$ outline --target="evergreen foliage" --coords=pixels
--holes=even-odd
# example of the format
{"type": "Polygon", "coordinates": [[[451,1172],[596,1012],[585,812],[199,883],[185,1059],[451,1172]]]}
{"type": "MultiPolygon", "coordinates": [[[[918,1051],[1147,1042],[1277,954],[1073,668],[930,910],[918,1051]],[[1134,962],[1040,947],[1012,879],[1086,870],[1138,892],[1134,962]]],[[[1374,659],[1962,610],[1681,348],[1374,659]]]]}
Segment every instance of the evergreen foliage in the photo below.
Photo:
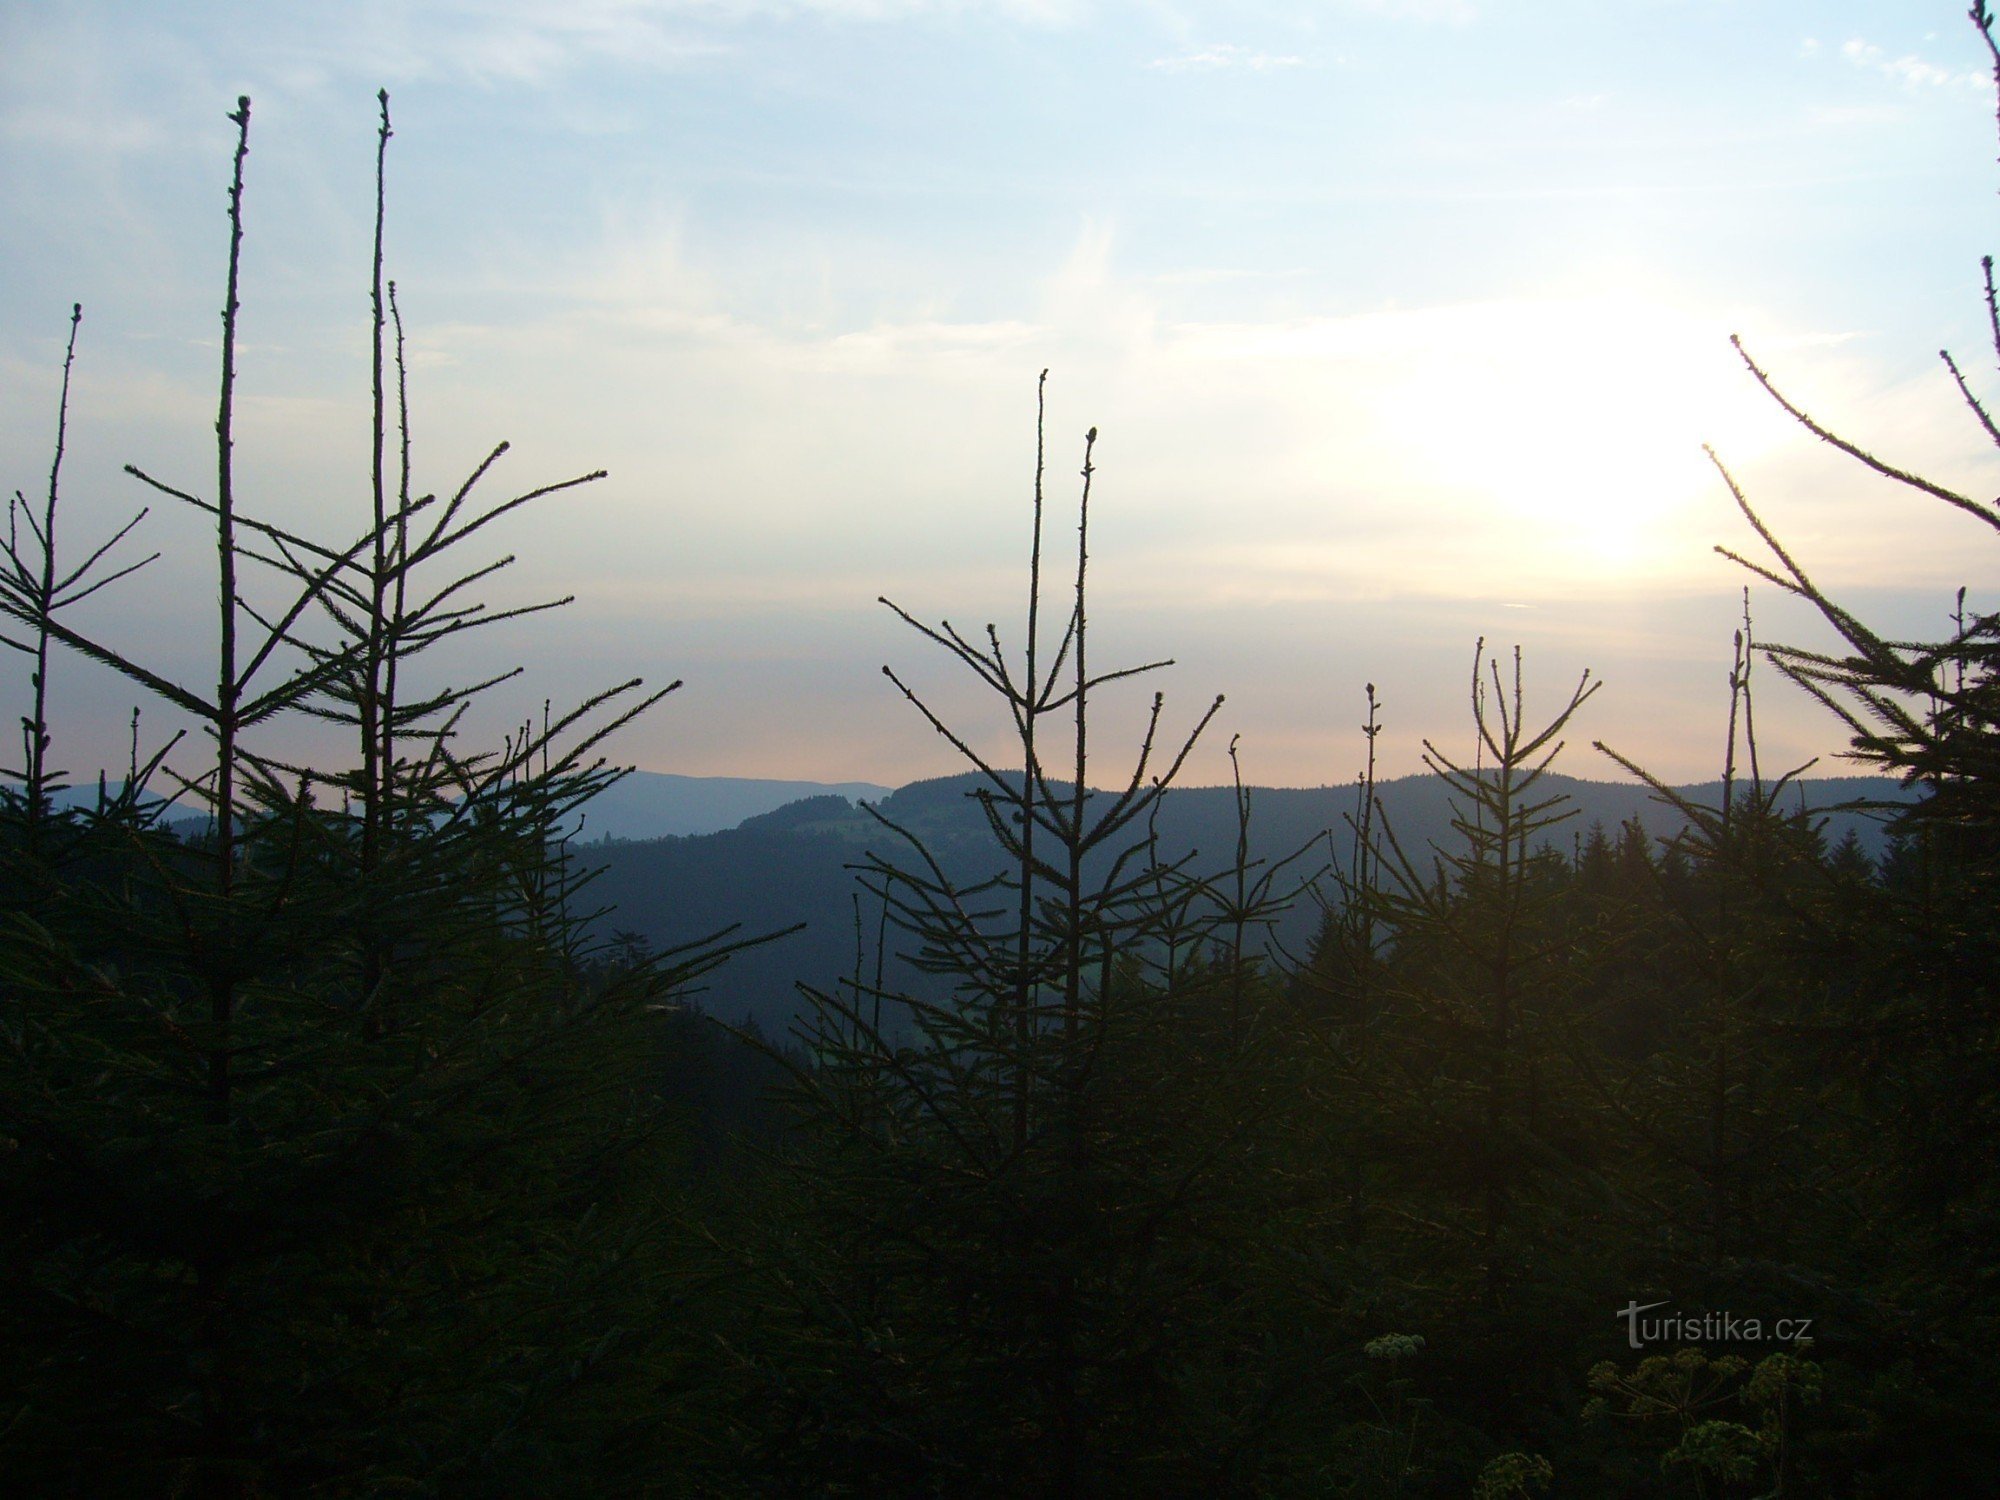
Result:
{"type": "Polygon", "coordinates": [[[978,676],[1009,713],[1021,759],[1011,770],[990,763],[891,672],[908,701],[972,763],[998,870],[970,887],[948,877],[915,833],[876,813],[904,853],[865,859],[861,883],[919,970],[949,978],[947,1001],[882,986],[881,955],[834,991],[813,991],[795,1097],[812,1129],[791,1164],[812,1193],[802,1233],[759,1267],[788,1320],[779,1385],[790,1437],[779,1459],[803,1489],[822,1482],[869,1492],[1032,1493],[1183,1492],[1209,1484],[1252,1488],[1273,1455],[1259,1437],[1285,1404],[1274,1371],[1254,1357],[1282,1333],[1261,1301],[1253,1228],[1281,1077],[1265,1016],[1271,992],[1244,938],[1269,913],[1273,872],[1238,869],[1220,885],[1157,858],[1148,821],[1220,698],[1154,775],[1161,697],[1120,790],[1090,790],[1089,704],[1099,688],[1152,669],[1090,670],[1087,602],[1091,433],[1087,440],[1071,601],[1053,653],[1042,638],[1044,489],[1038,451],[1024,646],[1018,670],[989,625],[983,650],[955,629],[897,614],[978,676]]]}
{"type": "Polygon", "coordinates": [[[399,485],[385,478],[384,291],[377,192],[374,506],[358,541],[323,546],[242,509],[233,485],[233,426],[250,107],[238,101],[213,498],[139,476],[214,520],[220,607],[213,692],[182,686],[68,624],[67,606],[131,568],[91,577],[106,548],[65,574],[56,554],[63,402],[46,506],[11,534],[0,600],[35,663],[20,785],[0,808],[6,931],[0,950],[0,1194],[5,1196],[5,1438],[13,1480],[44,1492],[231,1495],[373,1490],[410,1482],[457,1492],[499,1492],[612,1460],[624,1426],[654,1419],[631,1405],[631,1361],[658,1341],[650,1308],[666,1268],[664,1172],[680,1151],[655,1074],[676,990],[721,959],[724,944],[607,966],[592,960],[579,874],[561,842],[570,810],[617,775],[590,752],[604,734],[662,697],[629,682],[481,753],[459,746],[455,726],[479,685],[414,690],[416,656],[491,619],[467,591],[505,561],[454,569],[446,555],[497,518],[566,484],[483,505],[472,493],[505,445],[445,502],[412,496],[398,326],[399,485]],[[45,706],[53,643],[79,651],[201,723],[214,750],[207,772],[183,778],[137,746],[125,787],[83,810],[58,811],[45,706]],[[261,728],[290,714],[323,717],[358,734],[355,768],[335,774],[282,763],[257,748],[261,728]],[[208,809],[206,828],[183,839],[163,827],[148,784],[162,774],[208,809]],[[288,590],[276,612],[253,604],[238,574],[264,568],[288,590]]]}
{"type": "MultiPolygon", "coordinates": [[[[60,490],[82,310],[72,313],[46,496],[15,496],[0,572],[1,639],[27,665],[20,760],[0,790],[0,1459],[23,1493],[70,1494],[1764,1496],[1982,1494],[2000,1451],[1992,1249],[1999,1228],[1995,616],[1958,605],[1938,640],[1891,640],[1821,589],[1729,483],[1776,561],[1751,572],[1816,607],[1844,646],[1796,649],[1736,634],[1716,795],[1678,792],[1612,749],[1676,831],[1584,823],[1553,766],[1597,688],[1589,673],[1538,718],[1521,663],[1474,651],[1470,757],[1424,747],[1453,831],[1424,848],[1389,812],[1374,775],[1385,701],[1368,688],[1361,773],[1347,822],[1284,859],[1261,859],[1239,768],[1220,860],[1169,847],[1173,783],[1222,700],[1169,742],[1158,694],[1129,767],[1107,782],[1093,719],[1106,691],[1168,663],[1107,670],[1090,655],[1091,433],[1064,588],[1048,584],[1040,401],[1022,640],[896,615],[980,682],[1013,739],[1006,760],[984,755],[895,670],[888,679],[972,773],[890,798],[859,842],[834,798],[756,819],[745,849],[816,837],[851,863],[852,969],[803,993],[806,1019],[790,1039],[725,1033],[693,1004],[705,976],[730,1016],[733,929],[663,952],[599,907],[567,840],[579,806],[616,779],[598,746],[665,694],[634,682],[528,717],[495,748],[468,743],[471,705],[508,679],[455,682],[442,647],[528,609],[485,611],[476,590],[508,561],[475,554],[503,519],[596,474],[486,499],[504,443],[443,499],[415,487],[399,297],[383,268],[389,101],[378,132],[370,491],[348,538],[313,540],[242,503],[232,456],[250,110],[237,104],[213,489],[134,475],[214,523],[214,685],[177,682],[86,629],[72,606],[131,573],[142,511],[75,555],[60,490]],[[1881,859],[1827,832],[1758,761],[1752,672],[1760,659],[1835,711],[1860,761],[1919,788],[1881,859]],[[154,747],[136,710],[124,780],[79,800],[64,779],[49,683],[78,654],[201,732],[154,747]],[[345,747],[302,765],[270,753],[270,726],[306,717],[345,747]],[[169,825],[162,789],[206,811],[195,827],[169,825]],[[940,847],[969,800],[981,839],[940,847]]],[[[2000,512],[1839,439],[1749,365],[1786,411],[1862,465],[2000,529],[2000,512]]],[[[1946,357],[1974,419],[2000,444],[1986,406],[1946,357]]],[[[1971,13],[2000,73],[1991,13],[1971,13]]]]}

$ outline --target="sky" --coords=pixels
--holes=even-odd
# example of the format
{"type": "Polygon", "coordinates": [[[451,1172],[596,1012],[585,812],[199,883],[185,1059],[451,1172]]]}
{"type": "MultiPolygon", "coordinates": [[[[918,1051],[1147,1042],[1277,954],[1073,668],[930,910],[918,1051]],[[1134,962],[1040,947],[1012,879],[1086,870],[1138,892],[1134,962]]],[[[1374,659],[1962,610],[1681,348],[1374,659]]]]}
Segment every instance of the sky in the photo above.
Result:
{"type": "MultiPolygon", "coordinates": [[[[685,685],[613,747],[650,771],[896,783],[961,767],[880,670],[889,664],[976,746],[999,749],[1006,711],[876,600],[1021,644],[1039,371],[1046,368],[1050,546],[1070,547],[1084,432],[1092,426],[1092,663],[1167,659],[1165,735],[1228,696],[1186,775],[1226,780],[1232,735],[1252,782],[1320,786],[1356,774],[1366,682],[1383,696],[1382,771],[1416,770],[1423,740],[1469,754],[1473,644],[1524,649],[1530,711],[1556,709],[1585,669],[1606,683],[1573,726],[1562,769],[1610,779],[1599,738],[1672,780],[1718,774],[1743,573],[1712,550],[1757,548],[1702,444],[1711,444],[1794,554],[1866,617],[1912,633],[1937,627],[1994,542],[1974,521],[1860,472],[1777,411],[1731,351],[1732,332],[1817,416],[1894,462],[1991,496],[2000,468],[1936,356],[1993,374],[1977,261],[1998,240],[1991,65],[1958,0],[1333,0],[1188,5],[1156,0],[479,0],[342,4],[0,2],[0,480],[32,497],[45,492],[70,304],[85,306],[64,471],[63,541],[83,553],[151,498],[121,468],[210,489],[232,103],[251,95],[237,451],[240,504],[313,536],[348,539],[366,515],[375,90],[391,92],[387,259],[408,328],[415,485],[448,492],[503,438],[494,495],[605,467],[610,476],[493,527],[496,607],[575,593],[573,605],[466,641],[449,670],[462,679],[519,663],[478,733],[633,675],[685,685]]],[[[76,618],[176,680],[212,682],[213,544],[174,506],[156,504],[129,544],[162,560],[81,606],[76,618]]],[[[52,672],[56,759],[77,773],[124,761],[131,689],[81,661],[52,672]]],[[[1756,708],[1764,762],[1839,771],[1836,725],[1765,671],[1756,708]]],[[[1148,692],[1105,693],[1096,780],[1122,781],[1148,692]]],[[[1760,636],[1816,644],[1814,623],[1760,586],[1751,600],[1760,636]]],[[[306,726],[271,728],[286,754],[323,755],[306,726]]],[[[0,693],[26,707],[26,659],[8,655],[0,693]]]]}

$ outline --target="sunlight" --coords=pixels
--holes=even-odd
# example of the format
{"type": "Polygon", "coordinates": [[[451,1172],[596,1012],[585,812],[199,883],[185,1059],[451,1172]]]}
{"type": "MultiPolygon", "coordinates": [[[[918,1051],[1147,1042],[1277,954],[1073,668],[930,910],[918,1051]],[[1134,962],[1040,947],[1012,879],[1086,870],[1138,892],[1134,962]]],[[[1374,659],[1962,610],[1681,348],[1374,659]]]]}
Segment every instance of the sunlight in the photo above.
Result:
{"type": "Polygon", "coordinates": [[[1768,412],[1735,365],[1724,321],[1637,299],[1596,298],[1462,306],[1427,324],[1428,337],[1410,352],[1404,379],[1389,384],[1376,396],[1376,415],[1427,483],[1464,496],[1463,522],[1494,547],[1494,562],[1532,561],[1535,571],[1634,576],[1674,571],[1685,562],[1680,534],[1713,509],[1715,478],[1701,445],[1714,442],[1741,456],[1760,450],[1770,439],[1768,412]]]}

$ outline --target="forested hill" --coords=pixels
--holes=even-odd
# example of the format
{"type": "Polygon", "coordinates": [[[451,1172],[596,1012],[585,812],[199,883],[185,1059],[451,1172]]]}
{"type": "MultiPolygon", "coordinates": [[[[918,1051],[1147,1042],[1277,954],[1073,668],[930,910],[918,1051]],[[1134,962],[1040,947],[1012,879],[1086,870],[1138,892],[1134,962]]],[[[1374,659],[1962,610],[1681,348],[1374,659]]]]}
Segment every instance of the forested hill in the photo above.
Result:
{"type": "MultiPolygon", "coordinates": [[[[798,1009],[798,981],[824,986],[854,970],[858,887],[852,868],[872,853],[908,867],[914,850],[867,808],[829,790],[748,819],[732,829],[701,836],[624,840],[613,816],[594,825],[611,840],[588,845],[585,863],[604,867],[590,893],[609,908],[602,929],[635,933],[656,949],[670,948],[737,924],[744,935],[805,925],[803,931],[739,954],[713,979],[699,1003],[722,1020],[782,1031],[798,1009]]],[[[1286,872],[1293,884],[1349,857],[1358,790],[1350,785],[1318,788],[1250,788],[1250,857],[1268,865],[1303,850],[1286,872]]],[[[916,837],[954,880],[969,883],[997,874],[1003,859],[973,795],[980,779],[970,775],[913,782],[874,804],[882,817],[916,837]]],[[[1654,840],[1669,838],[1683,826],[1681,816],[1640,784],[1589,781],[1550,774],[1537,787],[1541,795],[1565,795],[1576,813],[1551,835],[1558,852],[1571,857],[1597,825],[1612,835],[1635,818],[1654,840]]],[[[1197,873],[1218,872],[1232,859],[1237,833],[1235,794],[1230,787],[1175,788],[1163,801],[1157,825],[1162,860],[1183,860],[1197,873]]],[[[1879,817],[1840,809],[1853,803],[1901,800],[1906,796],[1890,778],[1851,777],[1801,781],[1786,790],[1780,806],[1809,811],[1830,847],[1852,830],[1867,854],[1878,857],[1886,840],[1879,817]]],[[[1448,788],[1436,777],[1418,775],[1380,783],[1377,794],[1396,839],[1413,859],[1423,860],[1430,845],[1455,848],[1448,788]]],[[[1308,894],[1297,901],[1276,936],[1286,950],[1302,956],[1319,919],[1319,908],[1308,894]]],[[[1719,805],[1722,785],[1708,782],[1674,789],[1696,805],[1719,805]]],[[[865,897],[861,910],[868,964],[872,971],[878,904],[865,897]]],[[[885,974],[892,984],[913,982],[892,960],[885,974]]]]}
{"type": "Polygon", "coordinates": [[[730,830],[745,820],[806,799],[830,795],[847,800],[876,800],[890,795],[890,787],[860,782],[830,783],[733,777],[698,777],[634,771],[591,799],[585,809],[585,838],[593,838],[603,831],[624,840],[705,834],[730,830]]]}

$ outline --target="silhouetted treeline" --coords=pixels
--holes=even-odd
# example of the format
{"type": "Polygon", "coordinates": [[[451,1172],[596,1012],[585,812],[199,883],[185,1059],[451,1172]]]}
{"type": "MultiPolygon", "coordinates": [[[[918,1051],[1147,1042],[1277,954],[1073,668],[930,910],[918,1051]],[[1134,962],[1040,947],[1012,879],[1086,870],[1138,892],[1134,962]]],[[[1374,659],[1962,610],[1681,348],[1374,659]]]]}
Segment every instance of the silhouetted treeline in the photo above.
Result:
{"type": "MultiPolygon", "coordinates": [[[[852,870],[872,850],[891,852],[898,839],[863,807],[829,794],[797,802],[722,832],[697,836],[590,843],[586,861],[601,870],[591,893],[609,908],[600,930],[628,929],[663,947],[690,940],[739,920],[762,931],[804,926],[784,940],[740,954],[702,1003],[733,1026],[751,1019],[772,1036],[785,1033],[802,1012],[798,982],[826,985],[852,970],[855,914],[852,870]]],[[[1312,866],[1344,871],[1351,863],[1357,787],[1254,788],[1249,853],[1270,863],[1306,848],[1312,866]]],[[[959,776],[910,784],[875,804],[888,818],[921,834],[930,853],[954,879],[970,884],[995,872],[1000,860],[975,799],[976,777],[959,776]]],[[[1570,796],[1578,816],[1548,836],[1567,858],[1593,821],[1615,830],[1635,819],[1650,838],[1669,838],[1687,826],[1685,818],[1641,783],[1592,781],[1551,774],[1550,783],[1570,796]]],[[[1836,777],[1793,783],[1784,796],[1790,810],[1810,809],[1836,841],[1852,831],[1872,859],[1887,847],[1880,817],[1849,808],[1908,799],[1897,780],[1884,777],[1836,777]]],[[[1161,804],[1157,826],[1163,854],[1214,862],[1233,850],[1236,837],[1234,796],[1229,787],[1176,788],[1161,804]]],[[[1376,791],[1398,829],[1418,847],[1452,840],[1448,789],[1429,775],[1383,781],[1376,791]]],[[[1277,949],[1297,960],[1306,957],[1320,914],[1309,900],[1278,914],[1270,934],[1277,949]]],[[[1722,794],[1719,782],[1675,788],[1686,799],[1711,803],[1722,794]]],[[[892,952],[888,966],[906,982],[921,983],[892,952]]],[[[862,914],[871,940],[879,913],[862,914]]]]}
{"type": "MultiPolygon", "coordinates": [[[[177,684],[71,608],[127,571],[129,522],[76,545],[60,493],[70,362],[45,496],[15,498],[0,577],[23,749],[0,791],[0,1467],[12,1491],[52,1495],[1881,1496],[1982,1494],[1999,1458],[2000,1168],[2000,618],[1959,604],[1938,640],[1885,639],[1820,589],[1739,498],[1771,556],[1750,571],[1820,611],[1835,649],[1736,638],[1715,786],[1677,791],[1616,750],[1652,805],[1611,815],[1551,768],[1598,687],[1587,673],[1554,705],[1524,695],[1520,662],[1475,649],[1468,734],[1426,741],[1427,779],[1377,787],[1374,743],[1395,696],[1370,687],[1358,785],[1300,821],[1312,795],[1171,789],[1222,700],[1178,719],[1159,695],[1138,743],[1106,747],[1092,711],[1154,666],[1105,666],[1090,617],[1091,432],[1075,516],[1051,517],[1040,410],[1024,622],[972,635],[888,606],[985,693],[1006,753],[937,716],[921,679],[889,672],[917,723],[964,757],[965,778],[904,789],[864,817],[833,797],[756,818],[729,838],[624,846],[599,884],[568,840],[579,810],[618,778],[596,747],[667,694],[632,683],[527,713],[496,745],[471,744],[466,714],[507,678],[455,679],[432,649],[537,608],[479,609],[487,523],[595,474],[486,498],[506,445],[436,495],[412,480],[402,322],[378,216],[372,270],[373,471],[348,536],[307,538],[236,493],[233,433],[250,101],[237,102],[213,481],[136,479],[214,525],[213,673],[177,684]],[[1897,784],[1879,842],[1825,824],[1757,757],[1755,664],[1817,695],[1865,768],[1897,784]],[[94,797],[67,794],[49,683],[79,653],[202,731],[161,746],[135,711],[128,765],[94,797]],[[799,919],[817,930],[789,1028],[721,1025],[768,1007],[779,932],[799,919]],[[324,765],[287,763],[268,726],[310,718],[331,736],[324,765]],[[207,819],[165,827],[162,786],[207,819]]],[[[2000,528],[2000,513],[1835,438],[1775,396],[1862,465],[2000,528]]],[[[381,96],[378,188],[392,131],[381,96]]]]}

